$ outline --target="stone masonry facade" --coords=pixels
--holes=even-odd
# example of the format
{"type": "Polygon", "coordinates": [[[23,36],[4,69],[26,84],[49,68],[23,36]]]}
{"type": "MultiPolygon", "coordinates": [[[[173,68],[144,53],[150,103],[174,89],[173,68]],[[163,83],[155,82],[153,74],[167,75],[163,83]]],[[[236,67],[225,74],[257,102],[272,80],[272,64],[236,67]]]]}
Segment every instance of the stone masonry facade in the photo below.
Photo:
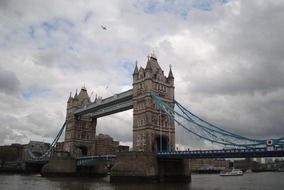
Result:
{"type": "Polygon", "coordinates": [[[100,134],[96,136],[95,147],[95,154],[98,155],[110,155],[117,154],[117,153],[119,150],[119,143],[118,141],[114,141],[112,137],[106,134],[100,134]]]}
{"type": "MultiPolygon", "coordinates": [[[[137,63],[133,75],[133,151],[155,152],[163,150],[174,150],[175,146],[175,126],[174,121],[164,114],[153,101],[148,92],[153,92],[172,108],[174,108],[174,78],[171,67],[167,77],[161,68],[155,55],[151,54],[149,57],[145,68],[141,67],[138,70],[137,63]]],[[[92,117],[88,114],[82,115],[78,118],[73,114],[77,109],[82,108],[92,103],[85,87],[82,88],[78,95],[76,90],[74,97],[70,96],[67,102],[66,127],[65,132],[64,151],[70,152],[70,155],[74,157],[94,155],[99,152],[114,152],[112,150],[104,151],[103,144],[99,145],[100,143],[96,137],[96,129],[97,119],[92,117]],[[96,145],[102,148],[100,151],[95,149],[96,145]]],[[[118,143],[114,146],[117,147],[118,143]]]]}
{"type": "Polygon", "coordinates": [[[74,115],[74,111],[87,105],[91,102],[89,96],[85,87],[82,88],[78,95],[76,90],[74,97],[70,96],[67,103],[66,125],[65,132],[64,151],[70,152],[71,156],[75,157],[82,156],[94,155],[95,151],[95,144],[96,126],[97,118],[91,118],[89,114],[83,115],[78,118],[74,115]]]}
{"type": "Polygon", "coordinates": [[[145,68],[141,67],[138,70],[137,63],[133,75],[133,150],[135,151],[156,152],[162,150],[174,150],[175,144],[175,126],[174,121],[169,119],[166,115],[162,113],[154,103],[149,95],[150,90],[157,95],[165,102],[174,109],[174,77],[170,67],[170,70],[168,76],[165,76],[163,71],[158,63],[156,56],[153,53],[148,59],[147,64],[145,68]]]}

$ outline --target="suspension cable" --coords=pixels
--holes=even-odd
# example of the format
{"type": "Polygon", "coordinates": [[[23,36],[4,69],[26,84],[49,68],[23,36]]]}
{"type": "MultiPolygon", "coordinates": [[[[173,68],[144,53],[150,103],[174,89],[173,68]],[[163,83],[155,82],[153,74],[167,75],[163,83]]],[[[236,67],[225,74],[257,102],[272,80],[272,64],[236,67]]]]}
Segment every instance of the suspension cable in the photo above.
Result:
{"type": "MultiPolygon", "coordinates": [[[[154,101],[167,116],[172,119],[178,124],[194,135],[209,141],[215,143],[226,145],[246,147],[246,148],[258,146],[262,145],[266,145],[266,140],[262,140],[246,137],[227,131],[208,122],[197,116],[188,110],[175,100],[174,101],[179,109],[183,114],[177,112],[167,104],[164,102],[152,92],[150,92],[150,95],[154,101]],[[176,116],[185,119],[185,120],[194,124],[202,130],[198,133],[184,126],[181,122],[177,121],[176,116]],[[230,139],[222,138],[222,137],[227,137],[230,139]],[[247,143],[244,142],[240,143],[242,141],[247,141],[247,143]],[[235,139],[236,142],[231,141],[235,139]]],[[[284,146],[284,138],[279,138],[277,139],[272,139],[275,145],[279,145],[284,146]]]]}
{"type": "Polygon", "coordinates": [[[51,155],[50,154],[53,149],[56,145],[56,144],[58,141],[63,132],[64,129],[66,125],[66,122],[64,122],[63,126],[61,128],[51,144],[50,143],[49,149],[44,152],[41,156],[37,156],[33,154],[30,148],[26,151],[28,151],[28,153],[32,159],[38,160],[42,160],[42,159],[47,157],[51,155]]]}

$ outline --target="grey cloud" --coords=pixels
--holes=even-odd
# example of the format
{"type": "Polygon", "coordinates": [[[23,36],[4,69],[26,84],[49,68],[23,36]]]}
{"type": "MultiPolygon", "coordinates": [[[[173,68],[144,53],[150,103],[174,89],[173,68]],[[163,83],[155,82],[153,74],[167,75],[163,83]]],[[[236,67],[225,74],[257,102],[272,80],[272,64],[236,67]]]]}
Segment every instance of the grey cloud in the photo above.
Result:
{"type": "Polygon", "coordinates": [[[58,49],[50,49],[43,52],[41,52],[34,56],[34,62],[37,64],[42,65],[48,67],[60,66],[58,65],[61,64],[62,64],[62,59],[65,57],[66,53],[67,52],[62,52],[62,50],[58,49]]]}
{"type": "Polygon", "coordinates": [[[19,124],[20,122],[21,121],[16,118],[2,113],[0,117],[1,122],[0,127],[0,144],[4,144],[19,143],[26,143],[26,141],[25,141],[27,137],[26,134],[20,131],[15,128],[15,125],[19,124]]]}
{"type": "Polygon", "coordinates": [[[5,9],[7,8],[10,1],[8,0],[3,0],[1,1],[0,2],[0,8],[5,9]]]}
{"type": "MultiPolygon", "coordinates": [[[[282,21],[283,15],[283,4],[264,1],[258,3],[254,1],[246,2],[241,1],[227,10],[223,8],[216,11],[205,13],[197,13],[206,15],[205,20],[210,21],[207,26],[199,26],[193,29],[194,33],[205,31],[206,36],[202,36],[207,40],[211,42],[216,49],[218,59],[212,59],[210,64],[203,62],[201,68],[207,68],[202,73],[198,73],[196,77],[197,82],[188,87],[194,91],[211,94],[219,94],[258,93],[266,93],[280,88],[284,88],[284,60],[283,55],[284,51],[284,40],[283,33],[284,25],[282,21]],[[213,68],[218,66],[218,72],[204,72],[213,68]],[[211,20],[210,16],[214,17],[215,20],[211,20]]],[[[191,14],[194,23],[201,23],[199,15],[191,14]]],[[[188,81],[191,76],[184,78],[188,81]]]]}
{"type": "Polygon", "coordinates": [[[48,117],[43,113],[33,113],[28,115],[24,118],[21,119],[24,121],[25,121],[25,126],[22,126],[22,129],[27,130],[30,132],[31,132],[36,135],[46,137],[53,138],[58,132],[61,126],[57,126],[55,121],[49,117],[48,117]]]}
{"type": "Polygon", "coordinates": [[[100,118],[98,119],[97,130],[97,134],[100,133],[105,133],[110,135],[115,139],[113,140],[118,140],[124,142],[132,142],[132,110],[128,111],[127,111],[110,116],[104,118],[100,118]]]}
{"type": "Polygon", "coordinates": [[[10,127],[1,127],[0,130],[0,144],[4,144],[21,143],[26,143],[25,140],[28,137],[24,134],[18,133],[15,133],[13,130],[12,131],[10,127]]]}
{"type": "Polygon", "coordinates": [[[283,126],[284,122],[283,117],[284,106],[283,108],[284,100],[283,91],[266,94],[244,95],[221,95],[215,96],[195,94],[191,92],[195,95],[190,95],[187,99],[192,100],[181,102],[194,113],[198,115],[202,118],[226,130],[248,137],[254,137],[260,139],[283,137],[284,131],[283,126]],[[192,96],[199,96],[194,103],[192,96]]]}
{"type": "MultiPolygon", "coordinates": [[[[213,75],[202,75],[196,77],[197,83],[192,84],[188,87],[193,91],[197,93],[206,93],[211,95],[222,94],[234,95],[239,94],[243,94],[266,93],[283,88],[284,88],[284,72],[283,67],[281,64],[274,66],[269,65],[269,63],[264,63],[262,66],[261,63],[256,63],[249,68],[243,68],[240,66],[235,70],[231,72],[227,72],[223,70],[213,75]]],[[[185,79],[190,80],[190,76],[185,79]]]]}
{"type": "MultiPolygon", "coordinates": [[[[220,32],[220,38],[222,37],[223,40],[219,40],[219,44],[222,50],[226,52],[236,53],[240,52],[243,54],[263,55],[277,60],[282,57],[278,55],[283,51],[283,39],[284,25],[282,19],[284,15],[283,11],[284,5],[280,3],[264,1],[260,1],[260,3],[256,3],[254,0],[249,2],[240,2],[239,11],[241,15],[232,16],[227,20],[229,21],[226,26],[230,28],[219,28],[220,32]],[[252,13],[252,7],[254,11],[252,13]]],[[[275,60],[271,60],[272,64],[275,60]]]]}
{"type": "MultiPolygon", "coordinates": [[[[190,55],[178,58],[178,64],[174,65],[177,69],[175,72],[181,75],[177,77],[179,83],[176,83],[176,97],[179,99],[196,114],[213,123],[227,130],[246,136],[256,137],[261,139],[266,138],[280,137],[284,136],[283,120],[284,90],[284,68],[283,64],[284,60],[283,55],[284,43],[283,30],[284,26],[282,21],[283,17],[283,3],[277,3],[265,1],[252,1],[248,2],[236,1],[228,6],[218,8],[210,12],[205,13],[198,11],[189,14],[192,22],[188,29],[192,35],[198,37],[207,41],[213,48],[209,55],[204,54],[205,58],[201,57],[197,57],[191,49],[185,50],[179,48],[178,55],[182,51],[187,51],[190,55]]],[[[177,133],[182,136],[181,142],[186,144],[186,137],[177,133]]],[[[193,139],[194,142],[188,140],[188,142],[194,146],[198,139],[193,139]]],[[[170,44],[173,47],[177,44],[170,44]]]]}
{"type": "MultiPolygon", "coordinates": [[[[176,81],[176,97],[195,113],[216,124],[226,129],[248,136],[262,137],[284,135],[283,126],[284,85],[283,36],[283,15],[282,11],[284,4],[280,1],[276,2],[260,1],[235,1],[229,2],[224,6],[218,3],[209,11],[189,10],[187,14],[188,20],[181,20],[170,12],[158,12],[154,14],[146,14],[143,9],[129,1],[105,4],[101,3],[78,3],[76,8],[71,7],[68,1],[55,4],[47,1],[43,4],[36,1],[22,4],[15,1],[10,1],[4,16],[0,12],[1,20],[6,23],[3,32],[6,36],[14,30],[12,41],[7,41],[8,47],[7,51],[16,56],[10,56],[8,60],[15,60],[5,67],[1,62],[0,73],[0,86],[1,110],[8,112],[6,118],[0,117],[0,123],[7,123],[7,127],[3,133],[11,134],[10,128],[27,136],[26,138],[44,136],[49,139],[55,135],[64,119],[65,108],[69,92],[81,87],[85,82],[88,90],[105,97],[119,92],[126,86],[128,81],[131,88],[131,77],[119,61],[125,58],[134,62],[138,59],[140,65],[145,66],[148,53],[153,49],[157,49],[159,61],[166,74],[169,65],[173,64],[173,70],[176,81]],[[63,32],[55,31],[50,39],[46,37],[44,31],[40,29],[41,22],[50,21],[54,18],[65,18],[74,24],[67,35],[63,32]],[[7,96],[19,92],[19,88],[41,91],[46,88],[51,90],[43,96],[36,96],[28,101],[22,99],[9,103],[7,96]],[[36,39],[31,39],[27,32],[30,25],[34,26],[36,39]],[[82,23],[82,19],[91,9],[94,13],[87,23],[82,23]],[[2,87],[3,75],[7,81],[14,81],[14,87],[6,86],[2,87]],[[100,22],[107,25],[108,31],[101,31],[100,22]],[[17,116],[12,118],[13,122],[6,121],[9,116],[17,116]],[[3,68],[14,72],[3,73],[3,68]],[[69,7],[66,11],[62,12],[62,7],[69,7]],[[18,57],[23,58],[28,61],[19,61],[18,57]],[[20,20],[15,12],[22,15],[20,20]],[[61,114],[51,114],[58,110],[61,114]]],[[[126,112],[99,120],[97,132],[109,133],[114,139],[127,142],[132,141],[132,117],[131,112],[126,112]]],[[[177,129],[176,138],[178,143],[198,148],[207,144],[184,134],[181,130],[177,129]]]]}
{"type": "Polygon", "coordinates": [[[12,72],[4,69],[1,66],[0,68],[0,92],[2,92],[8,94],[17,94],[19,92],[20,88],[20,82],[15,73],[12,72]]]}
{"type": "Polygon", "coordinates": [[[12,133],[13,133],[12,130],[6,127],[1,127],[0,130],[0,144],[2,144],[6,143],[6,138],[7,140],[12,133]]]}

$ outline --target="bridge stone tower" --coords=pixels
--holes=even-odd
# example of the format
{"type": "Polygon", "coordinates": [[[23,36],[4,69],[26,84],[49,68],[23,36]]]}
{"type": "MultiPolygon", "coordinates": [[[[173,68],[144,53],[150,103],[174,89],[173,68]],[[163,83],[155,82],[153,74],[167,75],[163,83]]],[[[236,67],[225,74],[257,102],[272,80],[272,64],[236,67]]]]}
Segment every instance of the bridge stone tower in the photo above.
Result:
{"type": "Polygon", "coordinates": [[[149,96],[149,92],[152,91],[171,107],[174,108],[174,79],[171,67],[167,78],[164,74],[164,72],[159,65],[156,56],[152,53],[148,58],[147,64],[145,68],[140,67],[138,71],[137,63],[133,75],[133,150],[137,151],[154,152],[162,150],[174,150],[175,146],[175,128],[174,121],[169,119],[166,115],[162,113],[149,96]]]}
{"type": "Polygon", "coordinates": [[[76,93],[74,97],[70,96],[67,102],[66,126],[65,133],[64,150],[70,152],[71,156],[76,157],[81,156],[94,155],[95,151],[95,145],[96,123],[97,122],[96,117],[92,119],[89,114],[83,115],[78,118],[74,115],[75,110],[83,107],[90,103],[90,98],[85,87],[83,87],[78,95],[76,90],[76,93]]]}

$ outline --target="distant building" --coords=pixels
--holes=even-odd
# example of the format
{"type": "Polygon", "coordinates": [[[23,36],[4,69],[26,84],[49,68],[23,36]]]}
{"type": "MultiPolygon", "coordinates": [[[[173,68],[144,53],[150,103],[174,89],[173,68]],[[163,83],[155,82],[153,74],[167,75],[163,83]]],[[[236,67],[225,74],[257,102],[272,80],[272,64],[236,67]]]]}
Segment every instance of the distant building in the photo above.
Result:
{"type": "Polygon", "coordinates": [[[190,161],[190,165],[191,169],[192,172],[209,173],[214,172],[218,172],[229,168],[229,161],[224,159],[194,159],[190,161]]]}
{"type": "Polygon", "coordinates": [[[255,170],[258,166],[258,164],[255,160],[254,162],[253,159],[249,158],[242,160],[235,160],[233,164],[233,167],[237,169],[241,169],[241,170],[245,171],[249,169],[251,170],[255,170]]]}
{"type": "Polygon", "coordinates": [[[118,152],[129,152],[129,146],[121,145],[119,145],[118,150],[118,152]]]}
{"type": "Polygon", "coordinates": [[[0,146],[0,166],[6,165],[6,163],[11,162],[18,162],[22,160],[23,158],[23,146],[19,144],[14,144],[10,145],[6,145],[0,146]]]}
{"type": "Polygon", "coordinates": [[[265,158],[264,159],[266,164],[273,163],[273,158],[269,157],[265,158]]]}
{"type": "Polygon", "coordinates": [[[116,154],[119,150],[119,143],[118,141],[114,141],[113,138],[108,135],[104,134],[100,134],[96,136],[95,141],[95,155],[101,155],[112,154],[116,154]]]}
{"type": "Polygon", "coordinates": [[[262,163],[262,158],[256,158],[256,162],[258,163],[262,163]]]}

